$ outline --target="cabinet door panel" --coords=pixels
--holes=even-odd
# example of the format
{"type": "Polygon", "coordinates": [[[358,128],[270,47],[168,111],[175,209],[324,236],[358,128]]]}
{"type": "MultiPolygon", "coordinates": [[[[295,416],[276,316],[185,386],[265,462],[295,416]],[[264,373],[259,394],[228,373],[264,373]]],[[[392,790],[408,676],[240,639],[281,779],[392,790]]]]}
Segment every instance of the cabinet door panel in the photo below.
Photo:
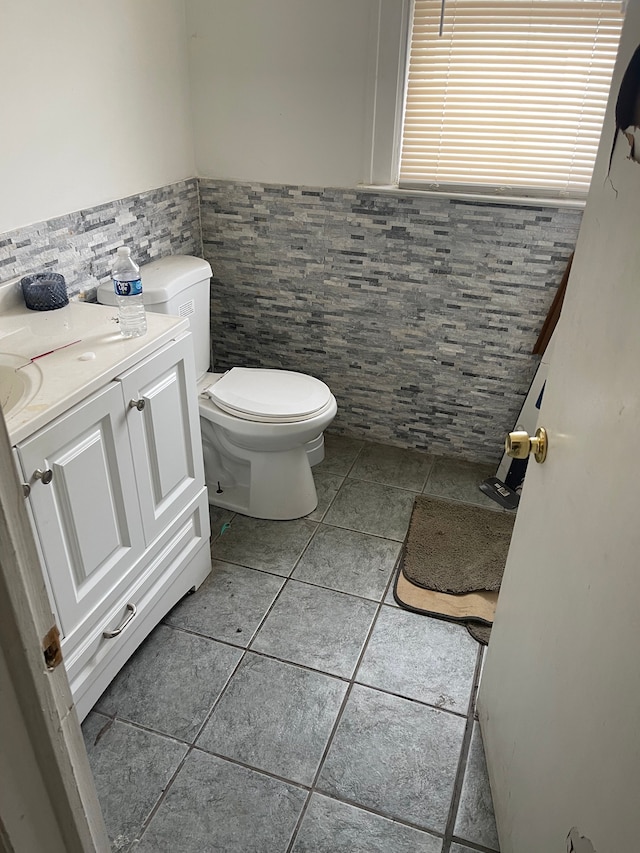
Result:
{"type": "Polygon", "coordinates": [[[113,463],[113,454],[109,447],[104,423],[100,422],[83,436],[73,442],[67,450],[50,456],[48,462],[54,474],[55,487],[54,494],[58,500],[58,514],[67,537],[68,555],[78,588],[82,588],[88,581],[95,582],[100,572],[111,570],[113,559],[117,560],[120,547],[131,545],[126,519],[126,512],[121,499],[123,495],[113,492],[110,469],[113,463]]]}
{"type": "Polygon", "coordinates": [[[180,485],[193,476],[187,455],[188,444],[185,440],[184,430],[186,425],[183,418],[176,415],[183,405],[182,394],[184,385],[180,371],[180,365],[173,365],[161,380],[148,386],[144,391],[148,407],[143,418],[148,448],[151,458],[159,462],[150,469],[152,482],[154,503],[157,508],[171,496],[180,485]],[[173,423],[179,431],[177,436],[166,427],[173,423]]]}
{"type": "Polygon", "coordinates": [[[107,602],[111,593],[131,569],[144,547],[132,462],[124,420],[121,390],[118,385],[112,385],[87,400],[18,446],[19,457],[26,477],[31,483],[30,501],[64,635],[68,636],[96,607],[107,602]],[[34,478],[33,473],[38,469],[51,469],[53,476],[50,484],[34,478]]]}
{"type": "Polygon", "coordinates": [[[144,400],[144,407],[140,410],[134,407],[128,408],[127,421],[130,435],[143,524],[147,545],[163,532],[174,517],[196,496],[204,481],[204,475],[191,336],[187,333],[120,377],[125,401],[144,400]]]}

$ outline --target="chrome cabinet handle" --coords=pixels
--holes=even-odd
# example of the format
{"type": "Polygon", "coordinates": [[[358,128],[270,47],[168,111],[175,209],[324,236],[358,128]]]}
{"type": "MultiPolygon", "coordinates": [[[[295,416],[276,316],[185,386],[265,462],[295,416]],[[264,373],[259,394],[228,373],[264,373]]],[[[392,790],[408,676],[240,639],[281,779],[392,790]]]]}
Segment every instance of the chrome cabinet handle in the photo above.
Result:
{"type": "Polygon", "coordinates": [[[119,625],[111,631],[103,631],[103,638],[108,639],[114,638],[123,632],[123,631],[136,615],[137,609],[134,604],[128,603],[126,606],[127,614],[119,625]]]}
{"type": "Polygon", "coordinates": [[[132,399],[129,403],[129,408],[134,408],[140,411],[144,410],[146,402],[145,399],[141,399],[137,400],[132,399]]]}
{"type": "Polygon", "coordinates": [[[50,484],[53,478],[53,471],[50,469],[40,470],[42,469],[37,469],[33,474],[33,479],[40,479],[44,485],[50,484]]]}

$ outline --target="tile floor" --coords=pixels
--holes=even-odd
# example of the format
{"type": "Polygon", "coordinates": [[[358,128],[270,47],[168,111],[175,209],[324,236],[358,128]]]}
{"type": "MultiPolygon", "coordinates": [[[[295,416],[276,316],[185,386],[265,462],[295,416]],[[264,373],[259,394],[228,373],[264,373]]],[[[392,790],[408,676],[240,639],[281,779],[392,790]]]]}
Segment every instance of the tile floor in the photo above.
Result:
{"type": "Polygon", "coordinates": [[[103,695],[83,725],[90,760],[114,851],[149,853],[465,853],[499,850],[480,732],[473,710],[483,651],[463,627],[405,612],[393,603],[391,575],[408,524],[415,492],[501,509],[476,488],[494,469],[346,438],[327,436],[325,461],[314,469],[320,505],[308,518],[286,522],[261,521],[212,508],[213,573],[200,589],[180,602],[148,638],[103,695]]]}

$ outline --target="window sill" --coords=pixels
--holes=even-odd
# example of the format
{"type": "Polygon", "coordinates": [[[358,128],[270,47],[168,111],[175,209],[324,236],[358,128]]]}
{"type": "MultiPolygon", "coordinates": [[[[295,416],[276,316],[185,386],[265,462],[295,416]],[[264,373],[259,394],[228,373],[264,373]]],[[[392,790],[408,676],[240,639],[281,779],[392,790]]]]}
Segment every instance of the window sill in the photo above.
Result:
{"type": "Polygon", "coordinates": [[[408,196],[463,200],[484,204],[530,207],[543,207],[577,209],[584,209],[587,199],[577,199],[511,196],[495,194],[484,194],[464,192],[456,192],[449,190],[424,190],[412,188],[403,188],[396,185],[381,185],[359,184],[356,189],[367,191],[404,197],[408,196]]]}

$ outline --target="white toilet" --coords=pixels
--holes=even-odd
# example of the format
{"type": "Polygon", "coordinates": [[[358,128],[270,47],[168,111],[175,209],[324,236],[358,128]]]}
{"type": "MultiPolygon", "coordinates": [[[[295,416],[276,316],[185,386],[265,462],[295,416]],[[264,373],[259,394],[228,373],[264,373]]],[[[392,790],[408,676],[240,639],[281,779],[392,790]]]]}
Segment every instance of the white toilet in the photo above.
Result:
{"type": "MultiPolygon", "coordinates": [[[[170,256],[141,267],[144,300],[147,310],[189,318],[194,344],[205,471],[210,503],[254,517],[269,519],[292,519],[307,515],[318,505],[311,467],[324,459],[323,432],[337,414],[336,400],[326,384],[308,375],[291,371],[235,367],[223,374],[207,373],[210,362],[210,313],[209,280],[212,274],[210,265],[202,259],[190,256],[170,256]]],[[[98,287],[98,302],[116,305],[112,285],[107,283],[98,287]]]]}

